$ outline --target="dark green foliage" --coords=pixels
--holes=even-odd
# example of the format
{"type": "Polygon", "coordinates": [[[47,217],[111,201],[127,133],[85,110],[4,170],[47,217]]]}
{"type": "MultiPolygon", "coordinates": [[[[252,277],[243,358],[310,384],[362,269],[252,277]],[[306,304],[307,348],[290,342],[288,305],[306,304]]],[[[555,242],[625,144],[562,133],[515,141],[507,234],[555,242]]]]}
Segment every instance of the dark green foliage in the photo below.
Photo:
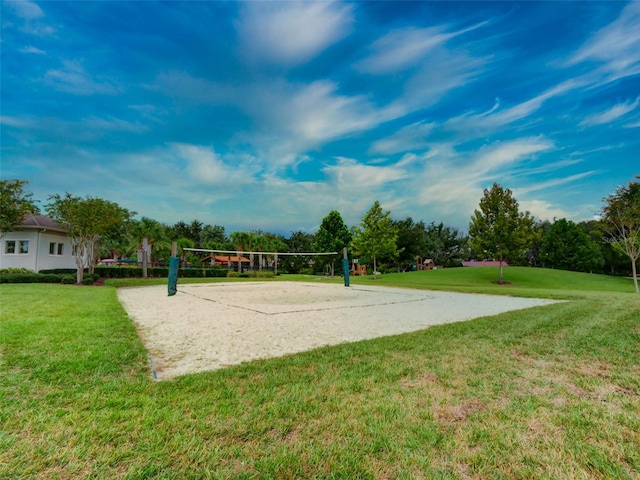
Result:
{"type": "Polygon", "coordinates": [[[37,214],[39,210],[35,203],[31,198],[32,194],[24,190],[25,185],[27,185],[29,181],[14,179],[8,180],[2,179],[0,182],[0,232],[8,232],[13,230],[15,226],[20,224],[28,214],[37,214]]]}
{"type": "Polygon", "coordinates": [[[604,199],[604,205],[602,211],[602,223],[607,234],[606,240],[617,250],[627,256],[630,260],[635,292],[640,293],[637,277],[637,262],[640,257],[640,182],[632,181],[626,186],[620,186],[615,193],[604,199]]]}
{"type": "Polygon", "coordinates": [[[480,209],[474,211],[469,228],[469,244],[479,259],[493,258],[500,261],[499,283],[503,283],[502,268],[502,262],[506,260],[512,262],[524,257],[536,240],[536,232],[534,228],[534,220],[529,212],[520,212],[518,202],[513,196],[511,190],[494,183],[491,189],[485,189],[483,197],[480,202],[480,209]]]}
{"type": "MultiPolygon", "coordinates": [[[[425,226],[423,221],[415,223],[411,217],[407,217],[405,220],[393,221],[393,224],[397,231],[397,249],[399,253],[397,260],[397,271],[410,269],[411,265],[415,263],[417,258],[423,253],[425,242],[425,226]]],[[[382,264],[377,269],[384,273],[382,264]]]]}
{"type": "Polygon", "coordinates": [[[332,210],[323,220],[316,234],[313,246],[313,250],[319,252],[338,252],[335,256],[318,257],[315,261],[321,265],[326,262],[331,265],[332,276],[335,272],[335,262],[338,258],[342,258],[343,249],[349,246],[352,239],[352,235],[342,218],[341,214],[337,210],[332,210]]]}
{"type": "Polygon", "coordinates": [[[435,265],[447,267],[460,266],[463,259],[467,260],[468,254],[468,239],[460,233],[458,229],[449,226],[445,226],[442,222],[438,224],[432,222],[425,228],[423,258],[430,258],[434,260],[435,265]]]}
{"type": "Polygon", "coordinates": [[[0,273],[0,283],[61,283],[63,275],[57,274],[51,274],[35,273],[0,273]]]}
{"type": "Polygon", "coordinates": [[[585,272],[600,271],[604,262],[598,245],[593,242],[579,225],[563,218],[553,223],[544,237],[540,249],[540,259],[544,267],[557,268],[568,270],[585,272]]]}
{"type": "Polygon", "coordinates": [[[375,201],[373,205],[361,220],[360,226],[354,229],[353,247],[355,252],[365,258],[369,261],[373,261],[374,275],[374,280],[376,279],[377,265],[377,259],[386,259],[395,260],[401,252],[399,250],[397,244],[398,234],[397,230],[390,217],[390,211],[383,212],[382,208],[379,202],[375,201]]]}

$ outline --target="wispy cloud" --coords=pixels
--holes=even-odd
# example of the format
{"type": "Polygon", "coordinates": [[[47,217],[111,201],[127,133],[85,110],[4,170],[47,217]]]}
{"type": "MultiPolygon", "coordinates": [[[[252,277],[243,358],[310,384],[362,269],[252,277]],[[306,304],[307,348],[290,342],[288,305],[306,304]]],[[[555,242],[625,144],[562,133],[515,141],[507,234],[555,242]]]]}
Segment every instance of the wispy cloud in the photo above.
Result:
{"type": "Polygon", "coordinates": [[[452,118],[445,123],[445,128],[468,133],[474,132],[479,135],[483,135],[488,131],[493,131],[530,117],[536,113],[543,105],[547,101],[556,97],[566,94],[582,85],[580,82],[572,79],[563,82],[530,99],[502,110],[500,100],[496,98],[496,103],[489,111],[476,114],[466,114],[452,118]]]}
{"type": "Polygon", "coordinates": [[[225,163],[221,157],[211,148],[197,145],[183,144],[169,144],[170,150],[175,159],[181,160],[185,165],[185,174],[193,181],[201,185],[221,187],[222,186],[227,186],[234,190],[250,184],[255,180],[248,165],[232,165],[225,163]]]}
{"type": "Polygon", "coordinates": [[[487,21],[473,26],[455,31],[451,31],[445,26],[422,28],[409,27],[392,31],[375,41],[371,46],[371,54],[355,64],[356,68],[366,73],[377,74],[386,74],[419,66],[424,58],[436,49],[443,46],[448,40],[485,25],[487,21]]]}
{"type": "Polygon", "coordinates": [[[532,192],[539,191],[572,183],[598,173],[597,171],[593,170],[571,175],[540,182],[534,181],[524,187],[518,187],[516,193],[526,195],[532,192]]]}
{"type": "Polygon", "coordinates": [[[428,137],[436,125],[434,122],[424,123],[426,122],[419,122],[403,127],[392,135],[376,141],[370,146],[369,152],[376,154],[385,154],[387,155],[402,152],[420,150],[426,148],[430,143],[428,137]]]}
{"type": "Polygon", "coordinates": [[[350,187],[356,182],[366,187],[365,188],[374,190],[407,177],[409,173],[402,168],[395,165],[385,166],[374,166],[362,164],[354,159],[342,158],[337,158],[337,164],[324,167],[323,171],[331,180],[334,184],[350,187]]]}
{"type": "Polygon", "coordinates": [[[640,18],[640,2],[631,1],[622,11],[619,17],[613,22],[597,31],[568,61],[569,66],[589,61],[601,65],[594,75],[589,75],[598,83],[607,83],[622,78],[640,74],[640,18]]]}
{"type": "Polygon", "coordinates": [[[634,101],[629,101],[615,105],[605,111],[587,116],[585,119],[580,122],[579,126],[591,126],[611,123],[619,118],[636,109],[640,101],[640,96],[634,101]]]}
{"type": "Polygon", "coordinates": [[[24,53],[30,54],[45,55],[46,53],[45,51],[32,46],[27,46],[20,49],[21,52],[24,53]]]}
{"type": "Polygon", "coordinates": [[[93,76],[87,72],[80,61],[76,60],[63,60],[63,68],[59,69],[53,69],[46,72],[45,76],[45,80],[48,85],[57,90],[63,92],[78,95],[87,95],[102,94],[113,95],[119,92],[119,88],[115,82],[103,76],[93,76]]]}
{"type": "Polygon", "coordinates": [[[47,24],[44,19],[46,14],[37,3],[26,0],[20,0],[18,1],[12,1],[2,2],[2,6],[9,8],[18,19],[22,21],[22,25],[18,28],[22,31],[30,35],[41,36],[45,36],[50,35],[55,32],[55,28],[47,24]]]}
{"type": "Polygon", "coordinates": [[[480,149],[474,161],[471,165],[471,171],[482,178],[493,177],[499,170],[524,160],[529,160],[538,153],[550,150],[554,147],[553,142],[542,136],[538,136],[502,142],[497,142],[484,148],[480,149]]]}
{"type": "Polygon", "coordinates": [[[353,9],[351,5],[331,1],[321,2],[307,2],[294,0],[287,2],[248,2],[243,7],[240,20],[235,24],[241,43],[241,53],[252,61],[262,63],[273,63],[287,65],[296,65],[309,60],[342,38],[349,32],[353,19],[353,9]]]}

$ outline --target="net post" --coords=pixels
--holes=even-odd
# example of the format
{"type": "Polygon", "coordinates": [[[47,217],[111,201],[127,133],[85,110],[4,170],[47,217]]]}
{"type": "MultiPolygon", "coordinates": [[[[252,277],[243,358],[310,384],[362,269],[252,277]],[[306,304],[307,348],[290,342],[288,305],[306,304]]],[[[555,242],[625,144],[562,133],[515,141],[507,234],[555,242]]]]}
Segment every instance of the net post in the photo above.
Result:
{"type": "Polygon", "coordinates": [[[345,287],[349,287],[350,285],[349,272],[347,249],[348,248],[344,247],[343,252],[343,258],[342,262],[343,266],[344,280],[345,287]]]}
{"type": "Polygon", "coordinates": [[[179,262],[179,258],[175,255],[177,255],[177,243],[173,241],[172,246],[172,255],[170,258],[169,266],[168,283],[168,296],[172,296],[176,294],[177,290],[177,285],[179,262]]]}

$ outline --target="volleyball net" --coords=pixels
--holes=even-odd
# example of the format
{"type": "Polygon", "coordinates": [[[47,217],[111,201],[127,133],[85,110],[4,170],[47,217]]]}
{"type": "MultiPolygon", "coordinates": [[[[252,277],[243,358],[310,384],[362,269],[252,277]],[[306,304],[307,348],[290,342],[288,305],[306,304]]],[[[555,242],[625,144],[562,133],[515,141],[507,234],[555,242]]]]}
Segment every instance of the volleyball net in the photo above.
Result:
{"type": "MultiPolygon", "coordinates": [[[[314,257],[327,256],[336,256],[340,252],[277,252],[230,250],[191,248],[182,248],[183,252],[190,252],[199,256],[199,261],[203,267],[207,264],[211,267],[226,267],[229,271],[236,270],[241,273],[245,270],[258,271],[265,269],[274,271],[274,275],[278,275],[278,266],[283,257],[304,257],[312,266],[314,257]]],[[[168,285],[169,296],[174,295],[177,290],[178,274],[180,263],[179,257],[171,256],[170,263],[168,285]]],[[[343,266],[345,281],[345,286],[349,286],[349,277],[346,247],[343,253],[343,266]]]]}

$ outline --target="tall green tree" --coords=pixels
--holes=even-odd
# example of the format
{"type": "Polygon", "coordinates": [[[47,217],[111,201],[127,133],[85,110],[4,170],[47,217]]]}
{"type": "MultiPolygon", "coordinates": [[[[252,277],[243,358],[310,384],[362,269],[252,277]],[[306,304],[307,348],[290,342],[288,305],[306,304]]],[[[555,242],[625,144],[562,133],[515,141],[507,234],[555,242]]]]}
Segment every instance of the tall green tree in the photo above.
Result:
{"type": "Polygon", "coordinates": [[[6,233],[11,231],[24,220],[27,215],[39,213],[39,209],[32,197],[32,193],[25,190],[28,181],[16,179],[2,179],[0,182],[0,238],[6,233]]]}
{"type": "Polygon", "coordinates": [[[420,256],[424,246],[425,238],[425,226],[423,221],[415,223],[410,216],[403,220],[393,221],[393,224],[397,232],[397,245],[398,255],[396,259],[396,267],[399,272],[401,269],[401,265],[410,266],[416,262],[416,257],[420,256]]]}
{"type": "Polygon", "coordinates": [[[377,280],[377,260],[380,258],[388,258],[395,261],[399,253],[397,246],[398,233],[390,217],[390,211],[383,212],[379,202],[376,200],[370,209],[361,220],[360,226],[354,228],[354,234],[353,245],[355,251],[373,260],[374,280],[377,280]]]}
{"type": "Polygon", "coordinates": [[[602,267],[604,262],[599,248],[578,224],[563,218],[553,223],[542,240],[540,251],[540,257],[545,267],[555,268],[574,271],[591,272],[602,267]]]}
{"type": "MultiPolygon", "coordinates": [[[[290,253],[305,253],[313,251],[313,244],[315,240],[315,235],[300,230],[292,233],[287,241],[290,253]]],[[[301,269],[308,268],[309,262],[313,257],[305,255],[287,257],[287,270],[291,273],[299,273],[301,269]]]]}
{"type": "Polygon", "coordinates": [[[603,199],[602,220],[604,227],[608,235],[608,240],[614,248],[623,253],[630,259],[635,292],[640,293],[637,277],[637,261],[640,256],[640,182],[630,181],[627,186],[620,186],[614,193],[603,199]]]}
{"type": "Polygon", "coordinates": [[[494,183],[491,189],[484,189],[484,195],[480,201],[479,208],[475,210],[470,222],[469,233],[469,239],[470,245],[475,252],[485,258],[491,257],[500,261],[499,275],[499,284],[504,283],[503,270],[503,261],[522,257],[535,241],[536,237],[534,226],[534,219],[529,212],[520,212],[518,202],[513,196],[512,191],[494,183]]]}
{"type": "Polygon", "coordinates": [[[225,234],[225,229],[223,226],[213,225],[205,225],[200,234],[200,243],[202,246],[202,248],[211,249],[217,249],[224,250],[225,244],[229,242],[225,234]]]}
{"type": "MultiPolygon", "coordinates": [[[[317,252],[337,252],[337,254],[329,256],[328,260],[330,261],[331,269],[331,275],[334,276],[335,272],[335,261],[342,253],[344,248],[349,246],[352,239],[352,235],[348,227],[344,222],[340,213],[335,210],[331,210],[328,215],[324,217],[318,230],[315,235],[315,240],[313,246],[313,250],[317,252]]],[[[322,261],[324,259],[320,258],[318,260],[322,261]]]]}
{"type": "MultiPolygon", "coordinates": [[[[141,219],[130,222],[128,229],[129,248],[128,251],[133,252],[138,252],[143,238],[147,238],[149,243],[152,245],[151,256],[147,260],[152,263],[155,261],[167,261],[171,253],[171,241],[167,234],[167,229],[165,225],[153,219],[146,217],[142,217],[141,219]]],[[[139,257],[138,261],[141,261],[139,257]]]]}
{"type": "Polygon", "coordinates": [[[623,253],[614,248],[609,240],[609,236],[604,229],[604,223],[600,220],[591,220],[580,222],[579,225],[595,245],[597,245],[604,262],[601,272],[612,275],[628,274],[631,275],[631,268],[628,261],[628,257],[623,253]]]}
{"type": "Polygon", "coordinates": [[[103,199],[88,196],[84,198],[75,197],[67,192],[65,196],[55,195],[49,197],[49,202],[45,208],[49,216],[67,228],[71,243],[75,252],[75,260],[77,267],[77,284],[82,283],[83,271],[86,266],[92,274],[95,264],[95,256],[99,249],[99,243],[101,239],[109,238],[124,235],[127,225],[135,213],[121,207],[117,204],[103,199]]]}
{"type": "Polygon", "coordinates": [[[422,254],[423,257],[432,259],[436,265],[448,266],[455,265],[460,265],[460,261],[466,256],[467,244],[467,238],[457,229],[449,226],[445,226],[442,222],[438,224],[432,222],[425,228],[425,239],[422,254]]]}

